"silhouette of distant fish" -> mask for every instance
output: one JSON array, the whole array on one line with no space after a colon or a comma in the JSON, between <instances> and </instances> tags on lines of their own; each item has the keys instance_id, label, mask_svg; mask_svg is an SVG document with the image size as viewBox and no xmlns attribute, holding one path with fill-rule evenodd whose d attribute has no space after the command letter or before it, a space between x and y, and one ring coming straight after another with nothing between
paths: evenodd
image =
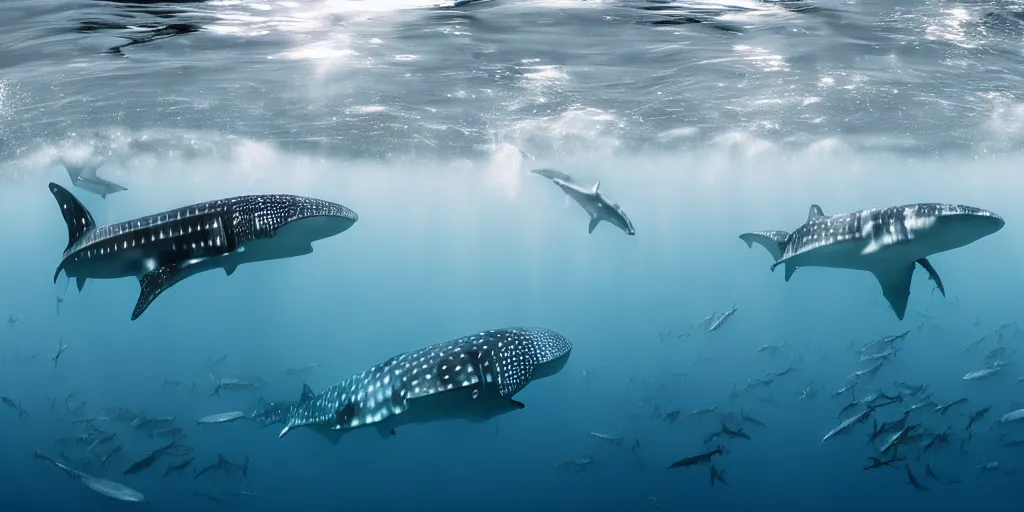
<instances>
[{"instance_id":1,"label":"silhouette of distant fish","mask_svg":"<svg viewBox=\"0 0 1024 512\"><path fill-rule=\"evenodd\" d=\"M126 191L126 188L118 184L98 176L97 172L99 165L92 163L77 165L64 161L62 163L66 170L74 186L101 196L104 200L107 195L121 191Z\"/></svg>"}]
</instances>

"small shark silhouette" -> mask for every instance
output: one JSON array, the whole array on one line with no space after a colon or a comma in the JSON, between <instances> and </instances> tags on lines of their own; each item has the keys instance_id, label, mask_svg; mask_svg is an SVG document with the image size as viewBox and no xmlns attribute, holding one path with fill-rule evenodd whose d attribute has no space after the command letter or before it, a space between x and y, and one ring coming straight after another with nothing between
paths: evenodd
<instances>
[{"instance_id":1,"label":"small shark silhouette","mask_svg":"<svg viewBox=\"0 0 1024 512\"><path fill-rule=\"evenodd\" d=\"M630 220L621 207L607 199L600 191L600 180L591 187L585 187L581 185L571 176L563 172L552 169L541 168L530 170L534 173L549 179L565 192L567 196L575 201L587 212L590 217L588 232L592 233L601 220L606 221L617 227L628 235L635 235L635 230Z\"/></svg>"},{"instance_id":2,"label":"small shark silhouette","mask_svg":"<svg viewBox=\"0 0 1024 512\"><path fill-rule=\"evenodd\" d=\"M98 176L97 172L100 164L92 163L87 163L76 165L62 160L62 165L68 173L73 185L84 190L91 192L100 196L105 199L107 195L122 191L126 191L127 188Z\"/></svg>"}]
</instances>

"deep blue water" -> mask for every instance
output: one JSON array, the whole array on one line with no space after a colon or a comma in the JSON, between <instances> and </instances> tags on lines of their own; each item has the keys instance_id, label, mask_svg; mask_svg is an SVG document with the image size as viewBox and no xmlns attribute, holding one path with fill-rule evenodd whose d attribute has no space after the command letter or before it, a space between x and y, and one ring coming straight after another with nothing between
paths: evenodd
<instances>
[{"instance_id":1,"label":"deep blue water","mask_svg":"<svg viewBox=\"0 0 1024 512\"><path fill-rule=\"evenodd\" d=\"M1001 326L1019 321L1016 293L1021 287L1019 172L1021 135L1019 6L1010 2L824 2L807 11L749 2L741 6L674 4L697 24L650 24L667 16L628 2L489 2L454 10L359 2L217 2L140 10L101 1L5 2L0 12L0 240L4 241L0 319L12 314L18 322L0 328L0 394L21 403L30 419L0 403L2 510L278 510L300 507L348 510L755 510L953 510L1012 507L1019 499L1021 449L1003 445L993 421L1023 404L1015 326L1003 328L1009 364L989 380L963 381L963 374L983 368ZM279 425L261 429L248 422L198 428L194 420L219 411L253 411L259 399L296 400L305 381L317 391L395 354L487 329L523 325L554 329L575 343L568 365L557 375L531 383L517 397L527 408L486 423L449 422L407 427L386 441L370 428L345 434L335 447L304 428L278 440ZM69 186L102 225L214 198L253 193L294 193L338 201L361 217L349 231L315 244L311 255L192 276L158 298L138 321L128 321L139 289L136 279L90 280L81 292L52 276L68 237L47 182ZM804 267L787 283L761 248L748 249L736 236L747 231L796 228L816 203L828 214L931 200L994 210L1007 221L1004 229L971 245L930 257L946 287L943 298L920 269L915 274L907 317L897 321L869 273ZM902 466L864 471L872 420L822 444L850 396L831 397L862 364L855 348L879 336L907 331L899 353L855 391L895 393L895 381L929 385L934 400L969 399L943 416L925 407L909 416L925 430L952 432L950 444L920 455L920 440L899 450L928 492L913 489ZM104 469L82 447L54 441L86 433L74 420L116 405L150 416L174 416L200 468L224 458L251 462L245 479L236 471L162 476L173 456L136 475L122 475L127 466L163 442L109 421L96 424L125 445ZM542 165L592 181L626 210L638 233L630 238L605 222L588 235L586 215L546 180L526 171ZM703 439L742 411L768 426L742 425L752 439L722 439L728 453L713 459L730 484L711 486L708 466L666 470L669 463L707 449ZM110 501L32 456L37 451L56 458L63 451L84 472L130 485L153 502L148 506ZM60 160L100 164L100 174L129 188L104 199L72 186ZM258 388L208 396L222 376L259 382ZM692 326L735 305L737 314L713 334ZM731 392L790 365L795 369L764 388ZM876 412L878 423L899 418L909 399ZM966 443L968 413L992 406ZM583 471L554 466L587 456L596 460ZM313 363L321 365L304 377L283 375L283 370ZM69 346L55 367L51 359L62 338ZM687 414L714 405L719 409L699 420ZM624 438L619 445L598 439L591 431ZM1000 470L982 473L977 466L999 461ZM781 344L777 353L757 352L764 344ZM810 385L818 397L797 400ZM926 463L941 479L924 479Z\"/></svg>"}]
</instances>

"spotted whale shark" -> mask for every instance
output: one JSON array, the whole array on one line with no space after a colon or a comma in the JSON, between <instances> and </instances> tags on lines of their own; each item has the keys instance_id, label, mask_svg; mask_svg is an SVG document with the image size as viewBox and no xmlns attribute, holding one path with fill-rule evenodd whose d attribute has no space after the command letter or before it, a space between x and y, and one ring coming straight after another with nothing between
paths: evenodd
<instances>
[{"instance_id":1,"label":"spotted whale shark","mask_svg":"<svg viewBox=\"0 0 1024 512\"><path fill-rule=\"evenodd\" d=\"M600 180L590 187L583 186L570 175L553 169L541 168L531 170L531 172L548 178L560 188L568 197L572 199L584 209L590 217L588 232L592 233L600 221L606 221L617 227L628 235L635 235L635 230L630 220L621 207L607 199L600 191Z\"/></svg>"},{"instance_id":2,"label":"spotted whale shark","mask_svg":"<svg viewBox=\"0 0 1024 512\"><path fill-rule=\"evenodd\" d=\"M911 279L916 264L921 265L944 294L944 286L927 257L939 253L965 246L1000 230L1006 222L993 212L969 206L937 203L918 203L826 216L820 206L812 204L805 223L791 233L777 230L745 233L739 236L750 248L755 242L767 249L775 260L771 270L782 264L785 270L785 280L789 281L798 267L823 267L870 271L879 282L884 296L900 321L904 318L909 298Z\"/></svg>"},{"instance_id":3,"label":"spotted whale shark","mask_svg":"<svg viewBox=\"0 0 1024 512\"><path fill-rule=\"evenodd\" d=\"M339 204L318 199L291 195L245 195L199 203L119 223L97 226L91 214L73 194L55 182L48 187L58 203L68 231L69 241L54 275L54 283L62 271L70 278L75 278L80 292L87 279L139 278L141 291L131 317L135 321L162 292L188 277L211 269L222 268L229 277L240 264L306 255L312 252L312 242L336 235L350 228L359 218L353 211Z\"/></svg>"},{"instance_id":4,"label":"spotted whale shark","mask_svg":"<svg viewBox=\"0 0 1024 512\"><path fill-rule=\"evenodd\" d=\"M556 332L546 329L517 327L489 330L394 356L381 363L353 375L311 397L305 386L300 401L290 410L280 437L299 427L310 427L336 444L341 432L372 426L385 438L395 435L398 427L455 419L480 422L526 407L513 397L532 381L553 375L565 366L572 348L571 342Z\"/></svg>"}]
</instances>

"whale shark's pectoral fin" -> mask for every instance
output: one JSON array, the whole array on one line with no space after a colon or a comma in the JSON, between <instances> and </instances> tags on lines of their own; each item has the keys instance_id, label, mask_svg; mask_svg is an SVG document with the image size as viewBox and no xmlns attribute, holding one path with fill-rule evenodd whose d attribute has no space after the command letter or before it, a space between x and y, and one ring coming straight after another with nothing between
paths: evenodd
<instances>
[{"instance_id":1,"label":"whale shark's pectoral fin","mask_svg":"<svg viewBox=\"0 0 1024 512\"><path fill-rule=\"evenodd\" d=\"M76 285L79 292L81 292L86 282L86 278L82 277L77 277L76 280Z\"/></svg>"},{"instance_id":2,"label":"whale shark's pectoral fin","mask_svg":"<svg viewBox=\"0 0 1024 512\"><path fill-rule=\"evenodd\" d=\"M158 296L175 284L183 279L181 270L182 264L175 264L160 267L141 276L139 279L141 287L140 295L132 314L131 320L133 321L140 317L141 315Z\"/></svg>"},{"instance_id":3,"label":"whale shark's pectoral fin","mask_svg":"<svg viewBox=\"0 0 1024 512\"><path fill-rule=\"evenodd\" d=\"M912 277L915 266L913 262L912 264L892 267L872 271L882 288L883 294L889 303L899 320L903 320L907 307L909 297Z\"/></svg>"},{"instance_id":4,"label":"whale shark's pectoral fin","mask_svg":"<svg viewBox=\"0 0 1024 512\"><path fill-rule=\"evenodd\" d=\"M790 233L783 231L762 231L756 232L744 233L738 237L745 242L750 249L755 242L767 250L772 256L775 261L778 261L782 256Z\"/></svg>"},{"instance_id":5,"label":"whale shark's pectoral fin","mask_svg":"<svg viewBox=\"0 0 1024 512\"><path fill-rule=\"evenodd\" d=\"M396 428L389 428L385 426L379 424L375 427L382 439L386 440L396 435Z\"/></svg>"},{"instance_id":6,"label":"whale shark's pectoral fin","mask_svg":"<svg viewBox=\"0 0 1024 512\"><path fill-rule=\"evenodd\" d=\"M591 218L588 228L588 233L592 234L599 223L601 219L595 216Z\"/></svg>"},{"instance_id":7,"label":"whale shark's pectoral fin","mask_svg":"<svg viewBox=\"0 0 1024 512\"><path fill-rule=\"evenodd\" d=\"M333 430L325 428L312 428L313 432L325 439L333 445L337 445L339 442L343 431L337 430Z\"/></svg>"},{"instance_id":8,"label":"whale shark's pectoral fin","mask_svg":"<svg viewBox=\"0 0 1024 512\"><path fill-rule=\"evenodd\" d=\"M797 268L797 266L788 261L784 264L785 277L785 281L788 282L791 278Z\"/></svg>"},{"instance_id":9,"label":"whale shark's pectoral fin","mask_svg":"<svg viewBox=\"0 0 1024 512\"><path fill-rule=\"evenodd\" d=\"M946 296L943 283L934 268L926 258L921 258L915 262L923 267L928 273L930 278L935 284L938 290L944 298Z\"/></svg>"}]
</instances>

